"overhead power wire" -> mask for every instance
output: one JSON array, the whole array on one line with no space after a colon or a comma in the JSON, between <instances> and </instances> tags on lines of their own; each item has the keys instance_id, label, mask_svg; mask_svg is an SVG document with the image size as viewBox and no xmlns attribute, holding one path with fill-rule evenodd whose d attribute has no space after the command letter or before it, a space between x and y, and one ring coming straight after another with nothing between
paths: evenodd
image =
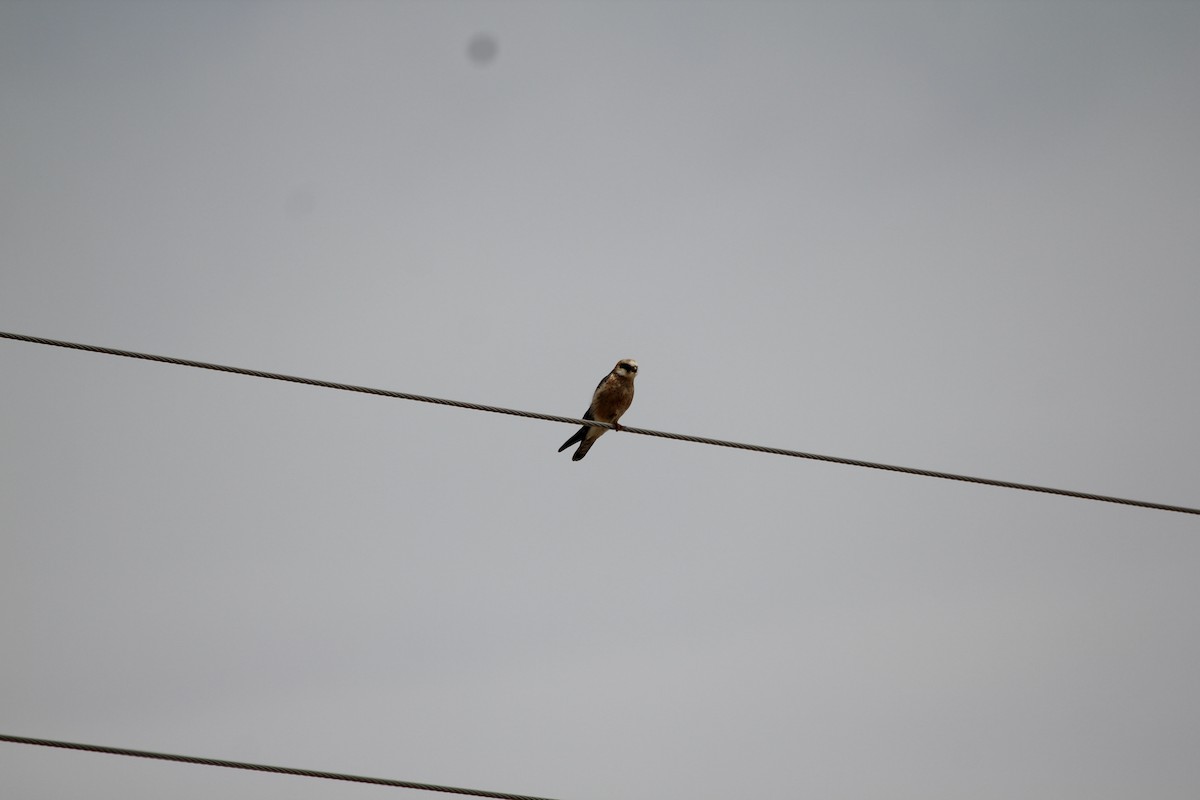
<instances>
[{"instance_id":1,"label":"overhead power wire","mask_svg":"<svg viewBox=\"0 0 1200 800\"><path fill-rule=\"evenodd\" d=\"M0 332L0 337L18 341L164 363L387 397L569 424L614 429L609 423L486 405L249 369L198 361L4 332ZM812 453L632 427L621 426L620 430L629 433L866 468L1081 499L1187 514L1200 515L1200 508L1175 505L965 475Z\"/></svg>"},{"instance_id":2,"label":"overhead power wire","mask_svg":"<svg viewBox=\"0 0 1200 800\"><path fill-rule=\"evenodd\" d=\"M456 787L330 772L197 757L156 752L0 734L0 741L21 744L176 762L297 776L377 785L505 800L550 800L552 799L527 795Z\"/></svg>"}]
</instances>

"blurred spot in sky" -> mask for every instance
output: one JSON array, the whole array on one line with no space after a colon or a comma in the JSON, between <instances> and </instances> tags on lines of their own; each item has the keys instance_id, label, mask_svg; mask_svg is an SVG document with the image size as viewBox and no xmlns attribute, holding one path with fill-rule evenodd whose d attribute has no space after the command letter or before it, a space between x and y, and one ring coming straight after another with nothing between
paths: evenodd
<instances>
[{"instance_id":1,"label":"blurred spot in sky","mask_svg":"<svg viewBox=\"0 0 1200 800\"><path fill-rule=\"evenodd\" d=\"M468 43L467 52L471 61L479 66L487 66L495 60L498 54L498 44L495 38L488 34L481 33L472 37Z\"/></svg>"}]
</instances>

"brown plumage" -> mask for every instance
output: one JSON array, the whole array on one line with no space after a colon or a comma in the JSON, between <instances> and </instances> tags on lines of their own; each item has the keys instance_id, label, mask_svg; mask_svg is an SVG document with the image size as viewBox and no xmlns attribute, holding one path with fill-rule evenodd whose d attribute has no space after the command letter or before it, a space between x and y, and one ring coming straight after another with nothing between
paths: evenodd
<instances>
[{"instance_id":1,"label":"brown plumage","mask_svg":"<svg viewBox=\"0 0 1200 800\"><path fill-rule=\"evenodd\" d=\"M612 424L616 430L620 430L619 419L630 407L634 394L634 382L638 369L637 361L631 359L621 359L613 369L596 387L591 404L582 418ZM583 426L558 449L559 453L576 443L580 444L572 457L573 461L581 460L595 443L595 441L609 429L589 426Z\"/></svg>"}]
</instances>

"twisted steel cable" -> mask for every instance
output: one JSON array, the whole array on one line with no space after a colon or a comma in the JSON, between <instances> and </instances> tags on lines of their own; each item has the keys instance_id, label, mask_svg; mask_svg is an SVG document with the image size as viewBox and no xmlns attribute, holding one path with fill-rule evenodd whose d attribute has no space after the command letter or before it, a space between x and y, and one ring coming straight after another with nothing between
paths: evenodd
<instances>
[{"instance_id":1,"label":"twisted steel cable","mask_svg":"<svg viewBox=\"0 0 1200 800\"><path fill-rule=\"evenodd\" d=\"M156 752L0 734L0 741L14 743L64 749L219 767L378 785L506 800L552 800L547 798L511 793L472 789L329 772L171 754Z\"/></svg>"},{"instance_id":2,"label":"twisted steel cable","mask_svg":"<svg viewBox=\"0 0 1200 800\"><path fill-rule=\"evenodd\" d=\"M0 332L0 338L64 348L211 370L262 378L387 397L569 424L615 429L613 425L601 422L473 403L262 371L198 361L4 332ZM866 468L983 485L1187 514L1200 515L1200 508L1181 506L1029 484L805 452L632 427L622 426L621 431L634 434Z\"/></svg>"}]
</instances>

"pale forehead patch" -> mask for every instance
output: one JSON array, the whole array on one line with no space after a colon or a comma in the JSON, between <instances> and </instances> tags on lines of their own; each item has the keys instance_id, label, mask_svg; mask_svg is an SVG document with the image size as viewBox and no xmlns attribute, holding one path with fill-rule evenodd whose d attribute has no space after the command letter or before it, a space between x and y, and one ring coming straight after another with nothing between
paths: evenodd
<instances>
[{"instance_id":1,"label":"pale forehead patch","mask_svg":"<svg viewBox=\"0 0 1200 800\"><path fill-rule=\"evenodd\" d=\"M633 359L623 359L618 362L618 367L623 366L628 368L632 368L636 370L638 366L637 361Z\"/></svg>"}]
</instances>

